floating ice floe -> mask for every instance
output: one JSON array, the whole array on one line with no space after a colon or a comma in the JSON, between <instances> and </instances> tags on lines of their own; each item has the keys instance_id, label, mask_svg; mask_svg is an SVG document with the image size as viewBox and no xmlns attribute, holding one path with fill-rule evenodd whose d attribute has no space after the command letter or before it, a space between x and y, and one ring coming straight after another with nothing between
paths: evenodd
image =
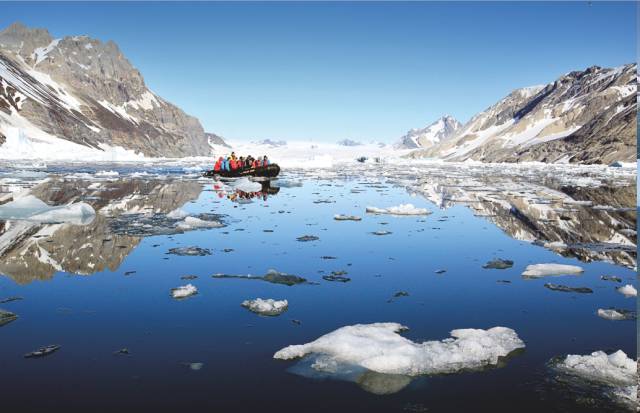
<instances>
[{"instance_id":1,"label":"floating ice floe","mask_svg":"<svg viewBox=\"0 0 640 413\"><path fill-rule=\"evenodd\" d=\"M220 228L226 226L218 221L213 221L205 220L195 217L191 216L187 216L184 220L178 223L178 228L185 230L201 228Z\"/></svg>"},{"instance_id":2,"label":"floating ice floe","mask_svg":"<svg viewBox=\"0 0 640 413\"><path fill-rule=\"evenodd\" d=\"M85 225L91 223L95 217L95 211L91 205L81 202L60 206L50 206L45 203L33 195L28 195L2 205L0 205L0 220L21 220L44 223L70 223L80 225Z\"/></svg>"},{"instance_id":3,"label":"floating ice floe","mask_svg":"<svg viewBox=\"0 0 640 413\"><path fill-rule=\"evenodd\" d=\"M361 221L362 219L361 217L357 216L349 215L345 215L338 214L334 215L334 220L341 221Z\"/></svg>"},{"instance_id":4,"label":"floating ice floe","mask_svg":"<svg viewBox=\"0 0 640 413\"><path fill-rule=\"evenodd\" d=\"M195 286L191 284L187 284L187 285L171 289L171 294L174 299L180 299L188 297L197 294L198 290Z\"/></svg>"},{"instance_id":5,"label":"floating ice floe","mask_svg":"<svg viewBox=\"0 0 640 413\"><path fill-rule=\"evenodd\" d=\"M261 191L262 187L260 183L252 181L245 177L244 177L232 182L231 181L229 185L234 189L239 190L243 192L256 192Z\"/></svg>"},{"instance_id":6,"label":"floating ice floe","mask_svg":"<svg viewBox=\"0 0 640 413\"><path fill-rule=\"evenodd\" d=\"M365 208L367 213L379 214L402 215L427 215L431 213L430 211L424 208L418 208L411 204L399 204L401 205L384 208L373 207L369 206Z\"/></svg>"},{"instance_id":7,"label":"floating ice floe","mask_svg":"<svg viewBox=\"0 0 640 413\"><path fill-rule=\"evenodd\" d=\"M243 301L241 305L251 311L258 314L268 316L276 316L281 314L288 309L288 300L281 300L267 299L257 298L253 300L247 300Z\"/></svg>"},{"instance_id":8,"label":"floating ice floe","mask_svg":"<svg viewBox=\"0 0 640 413\"><path fill-rule=\"evenodd\" d=\"M568 355L564 358L552 363L559 372L603 385L608 388L608 396L618 401L635 408L637 400L637 365L636 361L630 358L623 351L619 350L611 354L607 354L602 351L598 351L594 352L589 355Z\"/></svg>"},{"instance_id":9,"label":"floating ice floe","mask_svg":"<svg viewBox=\"0 0 640 413\"><path fill-rule=\"evenodd\" d=\"M536 278L548 276L561 275L574 275L583 273L584 271L581 267L572 265L548 263L543 264L538 264L528 265L525 270L522 274L523 277L530 278Z\"/></svg>"},{"instance_id":10,"label":"floating ice floe","mask_svg":"<svg viewBox=\"0 0 640 413\"><path fill-rule=\"evenodd\" d=\"M626 297L636 297L637 295L637 291L635 287L629 284L627 284L619 288L615 289Z\"/></svg>"},{"instance_id":11,"label":"floating ice floe","mask_svg":"<svg viewBox=\"0 0 640 413\"><path fill-rule=\"evenodd\" d=\"M439 341L414 342L398 334L408 328L396 323L376 323L345 326L325 335L310 343L285 347L274 354L274 358L284 360L298 358L311 354L323 355L326 362L342 365L351 365L358 366L377 373L412 376L434 374L454 373L464 370L474 370L498 364L499 359L526 346L513 329L502 327L495 327L487 330L477 329L458 329L450 332L452 337Z\"/></svg>"},{"instance_id":12,"label":"floating ice floe","mask_svg":"<svg viewBox=\"0 0 640 413\"><path fill-rule=\"evenodd\" d=\"M616 321L623 320L633 320L637 319L637 313L634 311L622 309L616 309L612 308L610 309L598 309L596 314L600 317L604 319Z\"/></svg>"},{"instance_id":13,"label":"floating ice floe","mask_svg":"<svg viewBox=\"0 0 640 413\"><path fill-rule=\"evenodd\" d=\"M119 173L116 171L111 170L109 171L99 171L95 173L95 176L98 177L115 177L119 176Z\"/></svg>"}]
</instances>

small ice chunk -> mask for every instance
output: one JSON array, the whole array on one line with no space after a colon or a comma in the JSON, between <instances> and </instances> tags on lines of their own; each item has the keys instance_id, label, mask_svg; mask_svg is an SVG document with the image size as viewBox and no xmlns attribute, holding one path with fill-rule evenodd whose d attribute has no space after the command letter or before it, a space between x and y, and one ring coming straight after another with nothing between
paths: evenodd
<instances>
[{"instance_id":1,"label":"small ice chunk","mask_svg":"<svg viewBox=\"0 0 640 413\"><path fill-rule=\"evenodd\" d=\"M262 186L259 182L254 182L245 177L239 179L234 182L230 183L230 186L234 189L239 190L243 192L258 192L262 190Z\"/></svg>"},{"instance_id":2,"label":"small ice chunk","mask_svg":"<svg viewBox=\"0 0 640 413\"><path fill-rule=\"evenodd\" d=\"M188 297L197 294L198 290L195 286L191 284L188 284L184 286L180 286L171 290L172 297L176 299L180 299Z\"/></svg>"},{"instance_id":3,"label":"small ice chunk","mask_svg":"<svg viewBox=\"0 0 640 413\"><path fill-rule=\"evenodd\" d=\"M213 221L205 220L195 217L191 216L187 216L184 220L178 223L178 228L188 230L188 229L207 228L220 228L226 226L218 221Z\"/></svg>"},{"instance_id":4,"label":"small ice chunk","mask_svg":"<svg viewBox=\"0 0 640 413\"><path fill-rule=\"evenodd\" d=\"M95 176L98 177L115 177L119 176L119 173L117 171L109 170L111 171L106 171L102 170L95 173Z\"/></svg>"},{"instance_id":5,"label":"small ice chunk","mask_svg":"<svg viewBox=\"0 0 640 413\"><path fill-rule=\"evenodd\" d=\"M272 316L276 316L281 314L288 309L288 300L281 300L267 299L257 298L253 300L247 300L243 301L241 305L249 310L253 312L261 315Z\"/></svg>"},{"instance_id":6,"label":"small ice chunk","mask_svg":"<svg viewBox=\"0 0 640 413\"><path fill-rule=\"evenodd\" d=\"M635 287L629 284L624 285L624 286L617 288L617 291L624 295L626 297L636 297L637 295L637 291Z\"/></svg>"},{"instance_id":7,"label":"small ice chunk","mask_svg":"<svg viewBox=\"0 0 640 413\"><path fill-rule=\"evenodd\" d=\"M525 270L522 274L523 277L530 278L537 278L546 276L561 275L569 275L580 274L585 271L581 267L572 265L559 264L551 263L544 263L542 264L538 264L528 265Z\"/></svg>"},{"instance_id":8,"label":"small ice chunk","mask_svg":"<svg viewBox=\"0 0 640 413\"><path fill-rule=\"evenodd\" d=\"M431 213L430 211L424 208L418 208L413 205L409 203L410 204L403 204L386 208L371 207L371 206L366 207L366 213L380 214L401 215L427 215Z\"/></svg>"},{"instance_id":9,"label":"small ice chunk","mask_svg":"<svg viewBox=\"0 0 640 413\"><path fill-rule=\"evenodd\" d=\"M477 329L460 329L451 331L451 337L440 341L413 342L397 333L408 329L397 323L375 323L346 326L338 329L306 344L288 346L275 353L274 359L294 359L310 354L322 354L340 364L356 365L375 372L389 374L398 374L410 376L429 374L440 374L457 372L463 370L478 369L491 365L496 365L500 359L525 346L514 330L504 327L495 327L487 330Z\"/></svg>"},{"instance_id":10,"label":"small ice chunk","mask_svg":"<svg viewBox=\"0 0 640 413\"><path fill-rule=\"evenodd\" d=\"M166 214L167 217L173 219L182 219L187 217L188 213L183 210L184 209L178 208Z\"/></svg>"},{"instance_id":11,"label":"small ice chunk","mask_svg":"<svg viewBox=\"0 0 640 413\"><path fill-rule=\"evenodd\" d=\"M602 351L598 351L594 352L589 355L568 355L563 359L556 363L556 367L559 371L580 377L581 378L613 387L615 394L628 393L624 391L626 387L633 386L635 395L635 389L637 385L637 366L636 361L630 358L622 351L619 350L611 354L607 354Z\"/></svg>"},{"instance_id":12,"label":"small ice chunk","mask_svg":"<svg viewBox=\"0 0 640 413\"><path fill-rule=\"evenodd\" d=\"M621 309L616 309L612 308L610 309L598 309L597 312L598 316L604 319L616 321L623 320L635 320L637 317L636 313L633 311Z\"/></svg>"},{"instance_id":13,"label":"small ice chunk","mask_svg":"<svg viewBox=\"0 0 640 413\"><path fill-rule=\"evenodd\" d=\"M347 220L354 221L361 221L362 218L358 216L350 215L345 215L338 214L334 215L334 220L341 221L349 221Z\"/></svg>"}]
</instances>

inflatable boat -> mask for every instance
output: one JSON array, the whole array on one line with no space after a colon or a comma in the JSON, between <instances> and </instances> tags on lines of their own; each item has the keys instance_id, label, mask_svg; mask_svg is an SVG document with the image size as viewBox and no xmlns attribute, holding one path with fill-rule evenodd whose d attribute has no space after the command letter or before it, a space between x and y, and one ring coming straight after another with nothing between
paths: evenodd
<instances>
[{"instance_id":1,"label":"inflatable boat","mask_svg":"<svg viewBox=\"0 0 640 413\"><path fill-rule=\"evenodd\" d=\"M280 167L276 164L271 164L266 166L253 168L238 169L229 171L216 171L210 170L203 173L203 177L223 177L228 178L249 176L258 177L267 177L272 178L277 176L280 171Z\"/></svg>"}]
</instances>

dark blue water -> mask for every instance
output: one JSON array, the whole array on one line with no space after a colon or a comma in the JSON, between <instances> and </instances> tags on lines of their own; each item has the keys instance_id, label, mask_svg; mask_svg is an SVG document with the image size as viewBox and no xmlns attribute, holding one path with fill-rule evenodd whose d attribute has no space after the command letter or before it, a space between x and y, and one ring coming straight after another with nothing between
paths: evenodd
<instances>
[{"instance_id":1,"label":"dark blue water","mask_svg":"<svg viewBox=\"0 0 640 413\"><path fill-rule=\"evenodd\" d=\"M518 239L461 204L442 210L421 197L413 197L402 187L359 179L325 180L289 176L289 180L304 183L301 187L282 187L278 193L243 205L218 196L211 183L190 182L198 188L191 202L175 204L170 191L160 205L166 213L180 206L190 214L215 212L224 216L225 228L189 231L181 234L126 238L122 259L113 259L114 249L75 261L95 261L94 268L111 257L110 268L82 275L61 271L46 277L33 266L0 277L0 298L19 295L25 299L0 305L20 318L0 328L0 385L3 408L13 411L39 411L50 409L106 411L123 410L176 411L190 408L200 411L369 411L489 412L603 411L608 404L586 403L551 383L547 361L556 356L622 349L633 359L636 355L636 323L604 320L595 315L598 308L635 309L636 301L615 291L616 284L600 280L602 274L621 276L624 284L637 284L635 271L613 263L580 261ZM353 382L302 377L291 372L296 363L273 360L273 353L287 345L306 343L347 324L395 321L411 328L405 335L416 341L445 339L453 328L513 327L527 347L494 370L415 378L397 393L384 396L368 393ZM528 264L548 262L581 265L585 270L583 275L526 280L519 276ZM313 283L293 286L278 285L256 280L210 278L215 273L261 275L272 269L301 276ZM289 310L278 317L261 317L239 306L242 301L259 297L289 300ZM403 217L364 214L365 206L385 207L409 202L434 212L429 216ZM96 245L109 237L108 227L95 224L85 239L67 239L67 260L60 265L65 269L73 267L73 249L88 243ZM189 282L198 287L199 295L180 301L170 298L170 289ZM168 248L194 246L211 249L211 256L168 256ZM593 288L594 294L561 293L543 288L545 282ZM59 352L41 359L24 359L22 354L48 344L61 344ZM497 256L515 261L513 269L485 270L481 265ZM321 276L340 270L347 271L350 283L327 282ZM362 222L334 221L334 214L359 215ZM297 236L317 235L318 241L297 242ZM409 296L388 301L397 291L408 291ZM201 370L191 370L185 363L203 362ZM377 230L392 231L388 236L372 235ZM180 280L183 275L198 275L194 281ZM128 348L130 355L114 355L121 348ZM327 198L334 203L313 203Z\"/></svg>"}]
</instances>

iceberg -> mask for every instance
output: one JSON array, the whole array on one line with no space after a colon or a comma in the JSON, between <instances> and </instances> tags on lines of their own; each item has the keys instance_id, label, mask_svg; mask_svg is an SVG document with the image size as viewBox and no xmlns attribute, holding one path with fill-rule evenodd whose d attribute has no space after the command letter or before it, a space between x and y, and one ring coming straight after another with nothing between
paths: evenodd
<instances>
[{"instance_id":1,"label":"iceberg","mask_svg":"<svg viewBox=\"0 0 640 413\"><path fill-rule=\"evenodd\" d=\"M83 202L79 202L68 205L58 206L49 206L41 200L32 195L27 195L0 206L0 220L21 220L42 223L69 223L79 225L86 225L91 223L95 217L95 211L91 205Z\"/></svg>"},{"instance_id":2,"label":"iceberg","mask_svg":"<svg viewBox=\"0 0 640 413\"><path fill-rule=\"evenodd\" d=\"M614 321L625 320L636 320L637 316L636 312L628 310L611 308L612 309L597 309L597 315L601 318Z\"/></svg>"},{"instance_id":3,"label":"iceberg","mask_svg":"<svg viewBox=\"0 0 640 413\"><path fill-rule=\"evenodd\" d=\"M538 278L547 276L562 275L574 275L583 273L584 271L581 267L572 265L559 264L549 263L544 263L542 264L538 264L528 265L525 270L522 274L523 277L528 278Z\"/></svg>"},{"instance_id":4,"label":"iceberg","mask_svg":"<svg viewBox=\"0 0 640 413\"><path fill-rule=\"evenodd\" d=\"M258 314L268 316L276 316L281 314L288 309L288 300L281 300L267 299L257 298L253 300L246 300L242 302L241 306L246 308L251 311Z\"/></svg>"},{"instance_id":5,"label":"iceberg","mask_svg":"<svg viewBox=\"0 0 640 413\"><path fill-rule=\"evenodd\" d=\"M406 215L410 216L415 215L427 215L431 213L430 211L424 208L418 208L411 204L399 204L401 205L384 208L373 207L369 206L365 208L367 213L379 214L402 215Z\"/></svg>"},{"instance_id":6,"label":"iceberg","mask_svg":"<svg viewBox=\"0 0 640 413\"><path fill-rule=\"evenodd\" d=\"M275 353L273 358L285 360L298 358L311 354L324 355L326 360L339 365L353 365L378 373L411 376L453 373L465 370L475 370L498 364L500 359L525 346L514 330L504 327L494 327L488 330L476 329L459 329L451 331L451 337L440 341L428 341L421 343L414 342L398 334L408 328L398 323L374 323L372 324L360 324L342 327L307 344L288 346Z\"/></svg>"}]
</instances>

